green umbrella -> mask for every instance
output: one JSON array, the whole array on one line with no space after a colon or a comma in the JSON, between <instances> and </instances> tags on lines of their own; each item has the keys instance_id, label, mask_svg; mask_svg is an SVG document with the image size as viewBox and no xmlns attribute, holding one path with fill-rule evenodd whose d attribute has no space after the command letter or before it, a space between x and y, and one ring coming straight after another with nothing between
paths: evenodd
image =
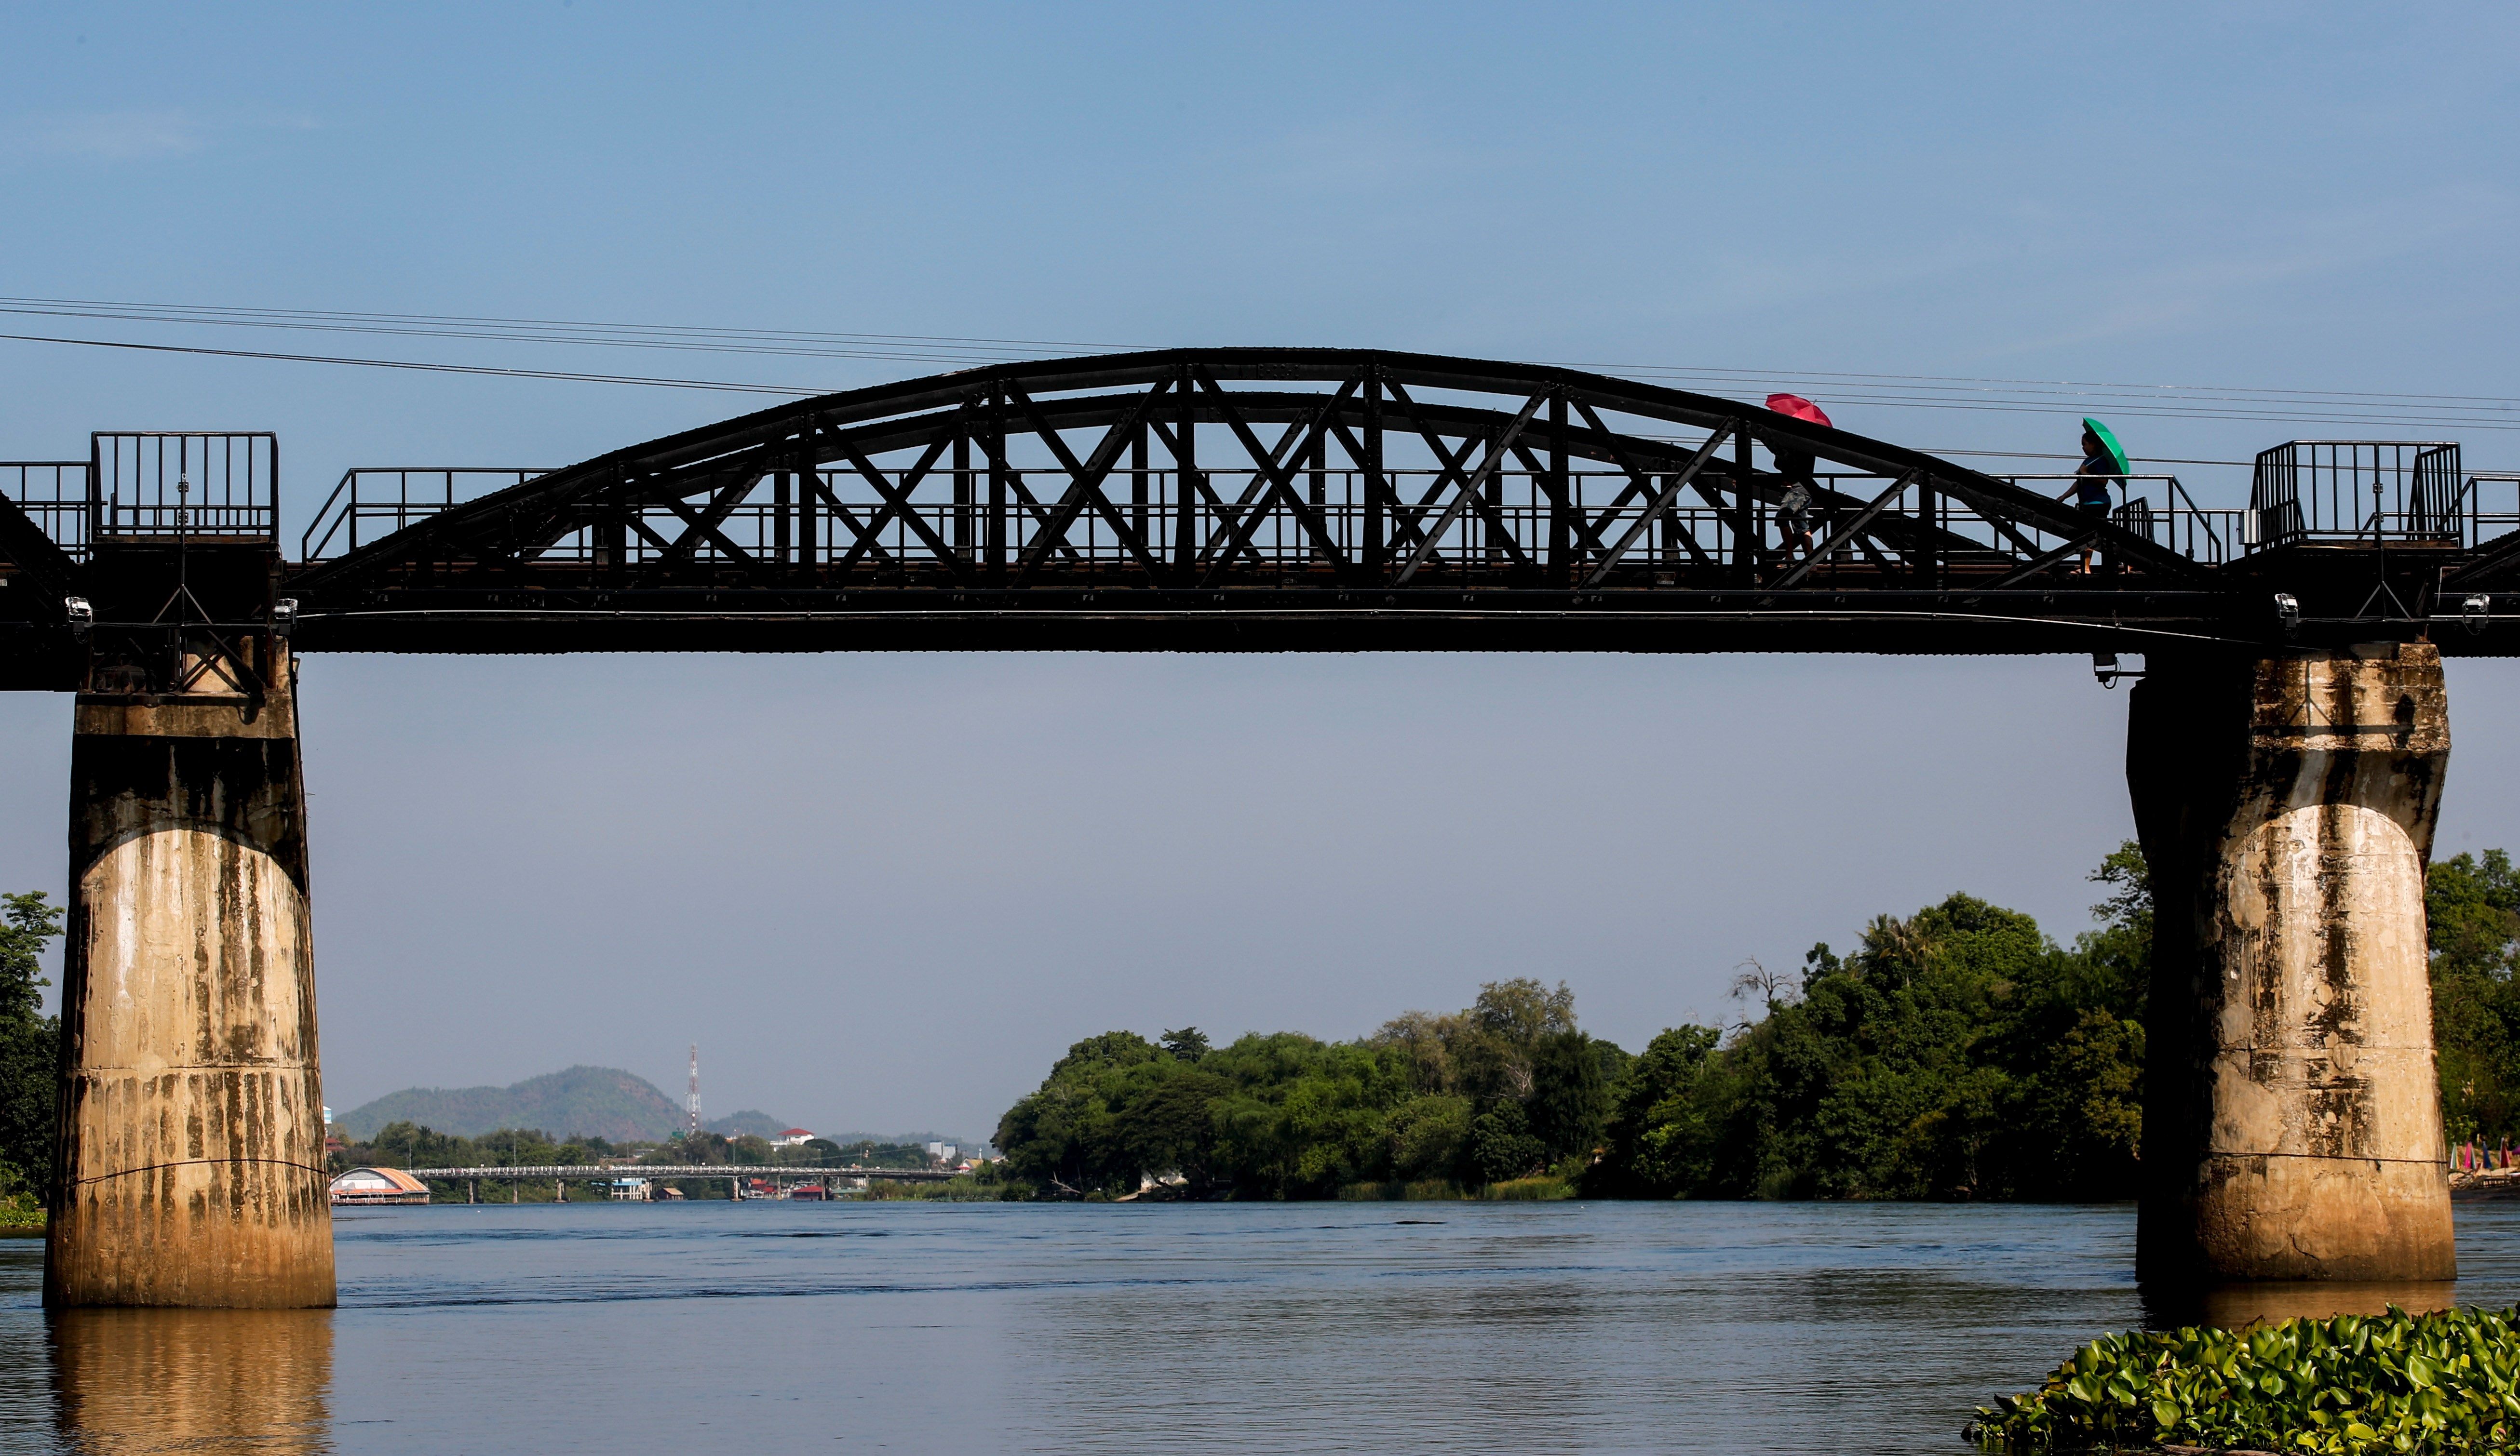
<instances>
[{"instance_id":1,"label":"green umbrella","mask_svg":"<svg viewBox=\"0 0 2520 1456\"><path fill-rule=\"evenodd\" d=\"M2095 419L2087 417L2082 420L2085 427L2100 441L2115 468L2114 473L2122 476L2132 474L2131 463L2128 456L2108 426Z\"/></svg>"}]
</instances>

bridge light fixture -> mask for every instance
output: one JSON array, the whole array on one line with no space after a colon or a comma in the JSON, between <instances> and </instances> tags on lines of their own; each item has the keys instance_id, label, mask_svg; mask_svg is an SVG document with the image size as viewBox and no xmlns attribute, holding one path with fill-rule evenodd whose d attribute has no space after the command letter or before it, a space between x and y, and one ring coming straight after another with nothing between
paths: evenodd
<instances>
[{"instance_id":1,"label":"bridge light fixture","mask_svg":"<svg viewBox=\"0 0 2520 1456\"><path fill-rule=\"evenodd\" d=\"M2491 601L2490 596L2483 594L2467 595L2462 603L2462 623L2470 634L2481 634L2488 624Z\"/></svg>"},{"instance_id":2,"label":"bridge light fixture","mask_svg":"<svg viewBox=\"0 0 2520 1456\"><path fill-rule=\"evenodd\" d=\"M298 603L296 599L284 597L275 601L271 614L271 630L274 637L284 640L288 640L296 620Z\"/></svg>"},{"instance_id":3,"label":"bridge light fixture","mask_svg":"<svg viewBox=\"0 0 2520 1456\"><path fill-rule=\"evenodd\" d=\"M2297 597L2289 593L2278 592L2273 595L2274 603L2283 632L2288 638L2298 634L2301 622L2301 610Z\"/></svg>"},{"instance_id":4,"label":"bridge light fixture","mask_svg":"<svg viewBox=\"0 0 2520 1456\"><path fill-rule=\"evenodd\" d=\"M83 641L94 623L94 611L90 602L81 596L70 596L64 598L67 621L73 636Z\"/></svg>"}]
</instances>

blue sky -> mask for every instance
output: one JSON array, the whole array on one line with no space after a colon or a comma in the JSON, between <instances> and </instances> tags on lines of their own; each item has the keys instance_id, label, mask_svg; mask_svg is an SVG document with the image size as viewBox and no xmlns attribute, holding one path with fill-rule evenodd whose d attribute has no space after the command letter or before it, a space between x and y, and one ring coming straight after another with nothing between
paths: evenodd
<instances>
[{"instance_id":1,"label":"blue sky","mask_svg":"<svg viewBox=\"0 0 2520 1456\"><path fill-rule=\"evenodd\" d=\"M0 293L17 296L839 331L1099 344L1336 343L1566 362L2514 397L2514 19L2500 8L1841 6L649 7L545 4L422 8L80 6L12 14L0 51ZM1634 1047L1663 1024L1721 1015L1731 974L1963 887L2079 929L2086 868L2129 829L2118 767L2123 706L2076 662L1562 658L1137 659L1043 657L314 661L305 681L326 1072L337 1106L409 1083L503 1082L577 1060L629 1066L672 1085L686 1041L702 1041L715 1112L752 1104L806 1123L982 1132L1067 1041L1113 1025L1357 1034L1404 1007L1461 1005L1483 979L1525 972L1572 982L1589 1024ZM289 501L303 508L351 463L559 463L749 407L740 396L0 343L0 456L81 455L89 428L274 428L284 436ZM842 386L924 372L898 359L804 361L0 318L2 331ZM60 887L67 701L1 700L0 881ZM2448 848L2510 841L2520 774L2494 742L2520 679L2489 665L2457 668ZM2081 405L2043 413L1831 405L1841 424L1923 448L2070 451ZM2258 419L2119 417L2138 457L2234 461L2307 427ZM2471 464L2520 466L2512 433L2470 422ZM2180 466L2200 496L2231 498L2239 471ZM1174 786L1222 764L1194 802Z\"/></svg>"}]
</instances>

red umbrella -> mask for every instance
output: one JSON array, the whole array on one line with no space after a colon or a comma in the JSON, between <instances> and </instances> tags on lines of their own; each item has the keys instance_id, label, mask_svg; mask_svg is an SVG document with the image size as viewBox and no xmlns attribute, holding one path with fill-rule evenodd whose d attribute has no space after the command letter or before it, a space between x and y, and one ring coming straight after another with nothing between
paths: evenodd
<instances>
[{"instance_id":1,"label":"red umbrella","mask_svg":"<svg viewBox=\"0 0 2520 1456\"><path fill-rule=\"evenodd\" d=\"M1824 426L1832 426L1831 420L1818 406L1808 399L1788 393L1776 393L1767 396L1766 405L1770 410Z\"/></svg>"}]
</instances>

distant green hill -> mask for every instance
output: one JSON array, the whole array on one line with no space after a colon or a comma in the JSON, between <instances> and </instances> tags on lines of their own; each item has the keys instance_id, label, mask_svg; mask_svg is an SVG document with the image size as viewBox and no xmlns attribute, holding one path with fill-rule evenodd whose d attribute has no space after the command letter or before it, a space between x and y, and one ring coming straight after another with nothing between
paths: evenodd
<instances>
[{"instance_id":1,"label":"distant green hill","mask_svg":"<svg viewBox=\"0 0 2520 1456\"><path fill-rule=\"evenodd\" d=\"M615 1141L658 1139L677 1134L684 1123L684 1111L650 1081L620 1069L580 1066L523 1081L510 1087L410 1088L391 1093L339 1116L338 1124L350 1138L365 1140L390 1123L409 1121L451 1135L473 1136L502 1128L537 1128L556 1135L593 1135Z\"/></svg>"},{"instance_id":2,"label":"distant green hill","mask_svg":"<svg viewBox=\"0 0 2520 1456\"><path fill-rule=\"evenodd\" d=\"M744 1110L703 1124L704 1129L729 1137L750 1134L773 1140L780 1136L792 1125L756 1110Z\"/></svg>"}]
</instances>

